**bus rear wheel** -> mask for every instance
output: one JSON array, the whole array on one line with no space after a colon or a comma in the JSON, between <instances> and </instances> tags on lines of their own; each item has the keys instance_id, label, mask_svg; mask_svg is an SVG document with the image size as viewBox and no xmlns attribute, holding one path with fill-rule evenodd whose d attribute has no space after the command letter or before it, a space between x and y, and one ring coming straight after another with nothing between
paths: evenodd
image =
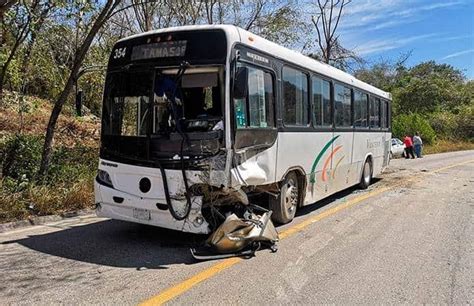
<instances>
[{"instance_id":1,"label":"bus rear wheel","mask_svg":"<svg viewBox=\"0 0 474 306\"><path fill-rule=\"evenodd\" d=\"M364 164L364 165L360 182L359 184L360 188L365 189L367 189L371 183L372 177L372 164L370 160L368 159L367 159Z\"/></svg>"},{"instance_id":2,"label":"bus rear wheel","mask_svg":"<svg viewBox=\"0 0 474 306\"><path fill-rule=\"evenodd\" d=\"M295 216L296 210L299 205L300 198L300 194L299 181L297 176L295 172L290 172L285 178L282 183L279 194L277 198L270 198L269 205L272 211L272 221L279 224L285 224L291 222Z\"/></svg>"}]
</instances>

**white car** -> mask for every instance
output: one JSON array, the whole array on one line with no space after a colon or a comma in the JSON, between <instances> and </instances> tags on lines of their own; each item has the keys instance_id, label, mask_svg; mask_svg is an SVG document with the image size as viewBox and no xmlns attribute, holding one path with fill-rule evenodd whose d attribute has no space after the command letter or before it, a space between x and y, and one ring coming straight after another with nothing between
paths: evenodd
<instances>
[{"instance_id":1,"label":"white car","mask_svg":"<svg viewBox=\"0 0 474 306\"><path fill-rule=\"evenodd\" d=\"M404 156L405 149L405 145L404 144L400 139L396 138L392 138L391 141L391 145L390 158L399 157Z\"/></svg>"}]
</instances>

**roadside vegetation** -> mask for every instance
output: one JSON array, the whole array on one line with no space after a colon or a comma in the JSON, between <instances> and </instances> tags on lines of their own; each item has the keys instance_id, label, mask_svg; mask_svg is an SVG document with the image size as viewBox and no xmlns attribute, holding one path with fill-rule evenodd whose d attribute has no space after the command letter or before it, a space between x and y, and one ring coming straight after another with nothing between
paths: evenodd
<instances>
[{"instance_id":1,"label":"roadside vegetation","mask_svg":"<svg viewBox=\"0 0 474 306\"><path fill-rule=\"evenodd\" d=\"M430 61L410 67L405 64L409 54L397 59L368 64L353 51L344 48L339 40L338 24L345 7L354 4L349 0L319 2L311 8L312 19L305 21L298 18L307 7L299 5L297 0L261 0L152 1L118 0L96 1L42 1L6 0L0 4L0 221L4 222L26 218L35 215L46 215L93 207L93 180L97 169L102 90L107 62L114 43L120 38L152 29L192 24L234 24L288 47L305 46L301 51L309 56L354 74L364 81L393 94L393 135L400 138L419 132L425 141L425 154L474 148L474 81L466 79L463 73L451 66ZM83 113L78 117L74 108L75 97L78 92L83 92ZM331 17L338 22L329 22Z\"/></svg>"},{"instance_id":2,"label":"roadside vegetation","mask_svg":"<svg viewBox=\"0 0 474 306\"><path fill-rule=\"evenodd\" d=\"M52 156L52 165L47 176L40 180L36 179L43 145L43 129L46 124L51 107L50 101L34 97L24 97L23 104L24 108L20 118L17 105L9 102L16 101L10 93L6 93L6 104L0 111L0 156L1 168L0 191L0 222L5 222L27 218L31 216L38 216L64 213L92 207L93 203L93 182L96 171L98 159L99 119L93 115L78 117L74 116L71 110L66 110L59 123L55 147Z\"/></svg>"},{"instance_id":3,"label":"roadside vegetation","mask_svg":"<svg viewBox=\"0 0 474 306\"><path fill-rule=\"evenodd\" d=\"M474 150L474 141L456 140L456 141L441 139L443 140L437 140L431 144L425 145L423 150L424 154L432 154L450 152L457 151L470 150Z\"/></svg>"},{"instance_id":4,"label":"roadside vegetation","mask_svg":"<svg viewBox=\"0 0 474 306\"><path fill-rule=\"evenodd\" d=\"M394 137L402 138L406 135L413 135L418 131L427 147L425 153L444 152L449 149L470 148L470 144L474 143L474 80L468 80L462 72L447 64L439 64L434 61L421 63L412 67L408 67L404 64L408 56L404 56L402 60L391 63L386 61L356 71L356 76L362 80L391 93L393 98L392 109L392 132Z\"/></svg>"}]
</instances>

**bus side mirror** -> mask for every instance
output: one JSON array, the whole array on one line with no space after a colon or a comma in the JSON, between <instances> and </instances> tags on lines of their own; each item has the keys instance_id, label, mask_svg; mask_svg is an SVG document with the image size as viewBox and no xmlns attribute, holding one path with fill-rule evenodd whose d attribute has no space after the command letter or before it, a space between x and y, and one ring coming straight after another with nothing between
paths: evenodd
<instances>
[{"instance_id":1,"label":"bus side mirror","mask_svg":"<svg viewBox=\"0 0 474 306\"><path fill-rule=\"evenodd\" d=\"M236 72L234 82L234 99L244 99L247 97L248 89L248 68L246 67L239 67Z\"/></svg>"}]
</instances>

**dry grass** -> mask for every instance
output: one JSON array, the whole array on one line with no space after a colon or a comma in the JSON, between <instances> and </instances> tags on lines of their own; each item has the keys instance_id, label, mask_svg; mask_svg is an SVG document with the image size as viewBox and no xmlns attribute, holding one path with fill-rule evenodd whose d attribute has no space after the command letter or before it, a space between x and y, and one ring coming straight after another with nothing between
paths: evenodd
<instances>
[{"instance_id":1,"label":"dry grass","mask_svg":"<svg viewBox=\"0 0 474 306\"><path fill-rule=\"evenodd\" d=\"M424 154L433 154L438 153L458 151L467 150L474 150L474 142L470 141L454 140L438 140L433 144L424 146L423 151Z\"/></svg>"},{"instance_id":2,"label":"dry grass","mask_svg":"<svg viewBox=\"0 0 474 306\"><path fill-rule=\"evenodd\" d=\"M26 203L24 202L22 197L22 193L10 193L2 189L0 192L0 223L16 220L24 219L28 216L28 212Z\"/></svg>"},{"instance_id":3,"label":"dry grass","mask_svg":"<svg viewBox=\"0 0 474 306\"><path fill-rule=\"evenodd\" d=\"M57 187L32 185L23 191L12 193L2 187L0 190L0 223L24 219L30 216L41 216L55 214L59 214L93 207L93 185L92 181L84 181L76 182L71 188L65 188ZM0 185L4 182L1 180Z\"/></svg>"},{"instance_id":4,"label":"dry grass","mask_svg":"<svg viewBox=\"0 0 474 306\"><path fill-rule=\"evenodd\" d=\"M2 177L2 167L0 159L0 223L26 219L31 216L39 216L64 213L92 207L94 202L93 180L95 165L90 166L96 162L96 152L99 145L100 131L100 119L92 115L81 117L76 117L70 108L65 107L58 121L54 142L54 148L62 150L55 165L56 170L53 182L47 182L43 185L32 180L14 179L10 177ZM6 91L4 102L0 107L0 140L8 138L19 133L24 135L43 136L53 106L50 101L31 96L21 97L17 93ZM76 159L73 155L78 151Z\"/></svg>"},{"instance_id":5,"label":"dry grass","mask_svg":"<svg viewBox=\"0 0 474 306\"><path fill-rule=\"evenodd\" d=\"M63 200L63 204L62 207L67 211L71 211L93 207L94 201L94 196L93 181L92 180L88 181L83 181L76 183L73 187L69 189Z\"/></svg>"},{"instance_id":6,"label":"dry grass","mask_svg":"<svg viewBox=\"0 0 474 306\"><path fill-rule=\"evenodd\" d=\"M20 114L18 104L19 98L8 92L6 93L8 103L0 110L0 137L20 132L27 135L44 135L52 108L52 103L46 100L40 98L28 96L24 98L24 111ZM55 145L59 145L67 147L72 147L79 143L84 146L98 147L100 136L100 119L92 115L80 117L76 117L69 112L66 108L63 113L59 118L56 130L55 139Z\"/></svg>"}]
</instances>

